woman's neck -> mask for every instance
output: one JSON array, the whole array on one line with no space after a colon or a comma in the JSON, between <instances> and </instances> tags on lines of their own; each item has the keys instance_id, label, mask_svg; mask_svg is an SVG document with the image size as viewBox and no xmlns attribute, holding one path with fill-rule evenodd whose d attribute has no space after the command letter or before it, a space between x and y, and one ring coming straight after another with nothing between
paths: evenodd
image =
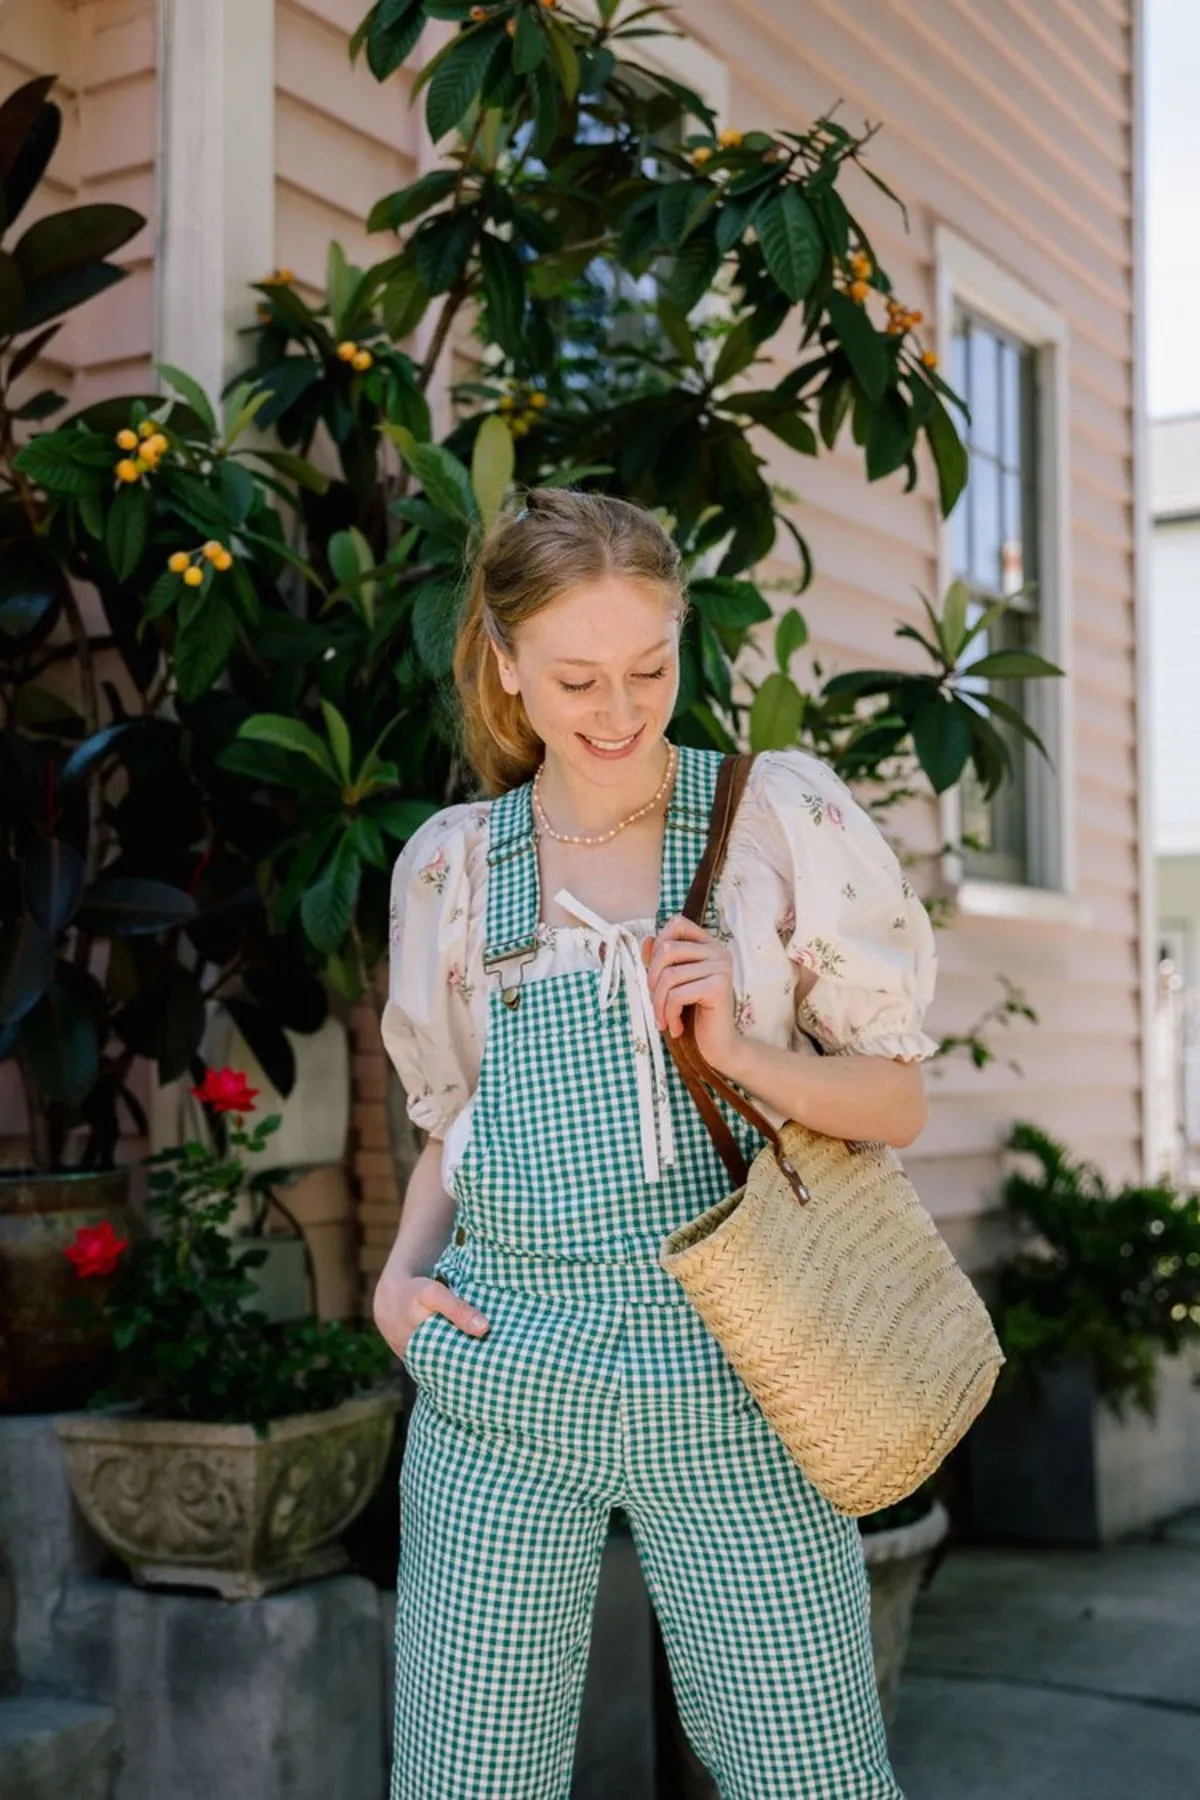
<instances>
[{"instance_id":1,"label":"woman's neck","mask_svg":"<svg viewBox=\"0 0 1200 1800\"><path fill-rule=\"evenodd\" d=\"M611 830L633 813L652 802L670 766L672 751L665 739L659 739L658 755L638 759L640 767L620 786L590 782L553 753L547 752L536 791L543 809L555 831L566 834L594 836ZM670 795L670 786L660 797L660 807L666 805Z\"/></svg>"}]
</instances>

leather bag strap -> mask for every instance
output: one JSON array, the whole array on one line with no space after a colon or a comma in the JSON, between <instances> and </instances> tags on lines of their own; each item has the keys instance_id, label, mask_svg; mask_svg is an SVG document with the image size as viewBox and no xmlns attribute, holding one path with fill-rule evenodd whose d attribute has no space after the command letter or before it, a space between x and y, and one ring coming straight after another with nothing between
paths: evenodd
<instances>
[{"instance_id":1,"label":"leather bag strap","mask_svg":"<svg viewBox=\"0 0 1200 1800\"><path fill-rule=\"evenodd\" d=\"M735 1186L743 1185L748 1174L746 1160L708 1090L716 1092L772 1144L778 1163L800 1201L807 1203L809 1195L802 1179L786 1154L777 1130L763 1114L706 1061L695 1040L693 1005L682 1010L682 1034L677 1038L667 1037L666 1042L681 1076L706 1125L718 1153ZM707 842L681 913L696 924L703 924L713 886L721 871L733 821L751 771L753 752L726 755L718 773Z\"/></svg>"}]
</instances>

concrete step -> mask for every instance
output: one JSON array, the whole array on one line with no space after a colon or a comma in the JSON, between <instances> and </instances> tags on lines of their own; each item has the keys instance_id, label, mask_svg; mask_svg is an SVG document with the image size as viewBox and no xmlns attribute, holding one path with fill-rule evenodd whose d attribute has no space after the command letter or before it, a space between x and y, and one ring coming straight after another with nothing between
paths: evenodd
<instances>
[{"instance_id":1,"label":"concrete step","mask_svg":"<svg viewBox=\"0 0 1200 1800\"><path fill-rule=\"evenodd\" d=\"M18 1693L0 1698L0 1800L111 1800L115 1776L118 1744L114 1709L50 1694Z\"/></svg>"}]
</instances>

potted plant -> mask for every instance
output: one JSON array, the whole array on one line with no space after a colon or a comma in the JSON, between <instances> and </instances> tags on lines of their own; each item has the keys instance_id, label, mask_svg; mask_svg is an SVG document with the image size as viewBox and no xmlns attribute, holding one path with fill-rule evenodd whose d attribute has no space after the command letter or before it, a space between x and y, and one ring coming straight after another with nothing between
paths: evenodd
<instances>
[{"instance_id":1,"label":"potted plant","mask_svg":"<svg viewBox=\"0 0 1200 1800\"><path fill-rule=\"evenodd\" d=\"M1006 1145L1021 1160L1004 1179L1001 1199L1020 1246L993 1271L993 1316L1007 1360L990 1407L967 1435L965 1455L971 1525L988 1537L1092 1544L1108 1540L1200 1501L1200 1397L1193 1386L1191 1348L1200 1338L1200 1198L1157 1185L1110 1185L1099 1171L1033 1124L1017 1124Z\"/></svg>"},{"instance_id":2,"label":"potted plant","mask_svg":"<svg viewBox=\"0 0 1200 1800\"><path fill-rule=\"evenodd\" d=\"M870 1586L871 1630L876 1677L885 1724L892 1725L897 1711L900 1680L908 1648L913 1611L919 1591L929 1575L950 1528L949 1516L931 1480L903 1501L859 1521Z\"/></svg>"},{"instance_id":3,"label":"potted plant","mask_svg":"<svg viewBox=\"0 0 1200 1800\"><path fill-rule=\"evenodd\" d=\"M83 1235L69 1252L82 1279L115 1266L115 1280L103 1306L116 1346L115 1376L85 1410L56 1420L73 1492L90 1524L142 1583L165 1582L213 1588L228 1599L259 1595L346 1567L348 1559L337 1535L366 1505L385 1467L400 1400L391 1353L373 1330L311 1319L276 1324L246 1303L260 1250L242 1248L226 1229L247 1179L239 1151L257 1156L280 1121L277 1113L245 1128L256 1100L243 1075L229 1070L211 1071L195 1093L211 1110L221 1145L192 1140L149 1157L148 1236L124 1243L106 1225Z\"/></svg>"}]
</instances>

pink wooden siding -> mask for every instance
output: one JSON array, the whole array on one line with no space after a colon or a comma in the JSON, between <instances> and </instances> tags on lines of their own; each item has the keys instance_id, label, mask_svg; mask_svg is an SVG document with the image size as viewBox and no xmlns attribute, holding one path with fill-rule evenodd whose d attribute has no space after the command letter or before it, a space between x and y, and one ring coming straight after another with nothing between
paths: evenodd
<instances>
[{"instance_id":1,"label":"pink wooden siding","mask_svg":"<svg viewBox=\"0 0 1200 1800\"><path fill-rule=\"evenodd\" d=\"M1123 0L1003 0L985 9L971 0L812 0L801 12L784 0L694 0L686 24L732 73L731 125L797 127L841 97L843 120L881 122L873 160L908 204L911 230L865 180L852 180L853 199L903 297L933 320L936 300L934 226L944 222L1061 311L1068 325L1071 531L1077 847L1080 898L1091 908L1092 928L965 917L938 935L942 975L933 1029L964 1030L996 996L993 973L1003 971L1025 988L1043 1022L994 1036L1021 1065L1020 1076L1002 1062L982 1074L955 1060L933 1076L934 1117L910 1163L932 1207L970 1262L987 1254L989 1234L977 1223L995 1185L994 1145L1015 1115L1036 1118L1115 1172L1133 1172L1140 1156L1138 837L1133 591L1130 78L1130 6ZM813 547L818 578L802 604L826 666L909 658L891 636L894 621L917 618L913 589L937 590L939 527L927 470L917 493L904 497L899 476L868 488L851 448L814 463L763 440L781 479L803 497L797 516ZM934 808L909 826L909 844L928 859L917 873L928 886L940 833Z\"/></svg>"},{"instance_id":2,"label":"pink wooden siding","mask_svg":"<svg viewBox=\"0 0 1200 1800\"><path fill-rule=\"evenodd\" d=\"M351 261L363 266L387 255L394 240L385 234L370 236L366 230L366 217L376 199L416 178L418 153L417 120L409 109L406 78L403 74L382 86L375 82L362 58L352 70L347 55L348 40L364 9L357 0L276 0L276 258L278 266L292 269L303 286L323 288L328 242L338 240Z\"/></svg>"},{"instance_id":3,"label":"pink wooden siding","mask_svg":"<svg viewBox=\"0 0 1200 1800\"><path fill-rule=\"evenodd\" d=\"M63 109L63 133L47 177L19 223L63 207L105 201L130 205L144 214L149 224L118 256L129 278L69 319L45 358L26 379L30 387L51 383L68 392L75 405L121 391L146 391L153 340L153 282L152 259L157 128L155 0L80 0L73 6L58 0L6 0L0 19L0 93L5 95L35 75L58 74L55 97Z\"/></svg>"}]
</instances>

